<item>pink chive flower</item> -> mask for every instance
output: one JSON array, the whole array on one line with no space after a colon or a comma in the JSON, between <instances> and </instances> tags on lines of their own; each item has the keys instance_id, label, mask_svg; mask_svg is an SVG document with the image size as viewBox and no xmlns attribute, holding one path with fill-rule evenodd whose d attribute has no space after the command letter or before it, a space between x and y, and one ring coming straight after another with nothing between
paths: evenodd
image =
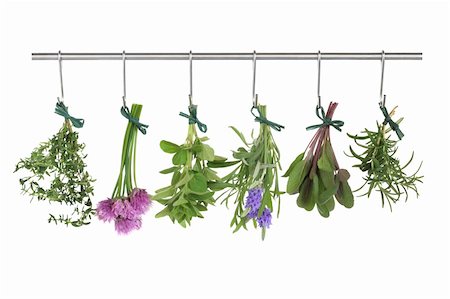
<instances>
[{"instance_id":1,"label":"pink chive flower","mask_svg":"<svg viewBox=\"0 0 450 299\"><path fill-rule=\"evenodd\" d=\"M127 234L133 230L137 230L141 228L142 222L140 218L135 219L131 219L123 218L120 217L115 219L115 230L120 234Z\"/></svg>"},{"instance_id":2,"label":"pink chive flower","mask_svg":"<svg viewBox=\"0 0 450 299\"><path fill-rule=\"evenodd\" d=\"M112 210L113 202L110 198L107 199L99 202L97 206L97 214L99 219L105 222L110 222L110 221L115 219L116 216Z\"/></svg>"},{"instance_id":3,"label":"pink chive flower","mask_svg":"<svg viewBox=\"0 0 450 299\"><path fill-rule=\"evenodd\" d=\"M130 197L130 201L131 205L134 210L136 216L140 216L147 212L151 204L152 199L146 191L145 189L134 188L132 192Z\"/></svg>"}]
</instances>

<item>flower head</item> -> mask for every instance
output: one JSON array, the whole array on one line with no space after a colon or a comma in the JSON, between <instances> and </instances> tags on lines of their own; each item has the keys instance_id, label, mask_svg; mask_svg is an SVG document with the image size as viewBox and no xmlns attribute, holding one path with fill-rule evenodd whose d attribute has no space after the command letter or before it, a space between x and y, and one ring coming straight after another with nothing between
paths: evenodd
<instances>
[{"instance_id":1,"label":"flower head","mask_svg":"<svg viewBox=\"0 0 450 299\"><path fill-rule=\"evenodd\" d=\"M257 221L260 227L263 228L269 228L270 224L271 226L271 221L272 217L270 209L266 208L265 208L262 214L257 219Z\"/></svg>"},{"instance_id":2,"label":"flower head","mask_svg":"<svg viewBox=\"0 0 450 299\"><path fill-rule=\"evenodd\" d=\"M122 218L120 217L115 219L115 230L120 234L127 234L133 230L137 230L141 228L142 223L141 218L132 219Z\"/></svg>"},{"instance_id":3,"label":"flower head","mask_svg":"<svg viewBox=\"0 0 450 299\"><path fill-rule=\"evenodd\" d=\"M151 198L145 189L134 188L130 196L130 202L133 209L136 215L136 216L140 216L144 214L149 208L151 204Z\"/></svg>"},{"instance_id":4,"label":"flower head","mask_svg":"<svg viewBox=\"0 0 450 299\"><path fill-rule=\"evenodd\" d=\"M115 218L115 215L112 210L113 202L110 198L107 199L99 202L97 206L97 214L99 219L105 222L109 222Z\"/></svg>"},{"instance_id":5,"label":"flower head","mask_svg":"<svg viewBox=\"0 0 450 299\"><path fill-rule=\"evenodd\" d=\"M246 200L245 208L250 208L250 210L247 215L248 218L256 218L258 213L258 211L261 205L263 189L260 187L254 187L248 191L247 202Z\"/></svg>"}]
</instances>

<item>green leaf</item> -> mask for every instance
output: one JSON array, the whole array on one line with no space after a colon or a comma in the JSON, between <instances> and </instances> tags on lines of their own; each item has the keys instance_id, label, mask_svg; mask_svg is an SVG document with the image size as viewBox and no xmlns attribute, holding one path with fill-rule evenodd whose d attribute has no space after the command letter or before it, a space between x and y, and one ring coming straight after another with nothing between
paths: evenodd
<instances>
[{"instance_id":1,"label":"green leaf","mask_svg":"<svg viewBox=\"0 0 450 299\"><path fill-rule=\"evenodd\" d=\"M311 198L311 200L315 202L317 204L319 200L319 179L316 173L313 177L312 182Z\"/></svg>"},{"instance_id":2,"label":"green leaf","mask_svg":"<svg viewBox=\"0 0 450 299\"><path fill-rule=\"evenodd\" d=\"M246 142L248 141L246 141L244 136L239 130L238 131L235 127L231 126L230 127L239 137L244 144L248 147L249 147L249 143Z\"/></svg>"},{"instance_id":3,"label":"green leaf","mask_svg":"<svg viewBox=\"0 0 450 299\"><path fill-rule=\"evenodd\" d=\"M334 176L333 172L326 171L319 168L318 173L319 177L321 181L324 185L326 189L333 188L335 185L335 179L334 181L335 176Z\"/></svg>"},{"instance_id":4,"label":"green leaf","mask_svg":"<svg viewBox=\"0 0 450 299\"><path fill-rule=\"evenodd\" d=\"M333 186L322 191L319 195L317 203L323 205L325 205L330 199L331 201L333 197L337 191L339 186L339 184L335 183L337 184L333 184Z\"/></svg>"},{"instance_id":5,"label":"green leaf","mask_svg":"<svg viewBox=\"0 0 450 299\"><path fill-rule=\"evenodd\" d=\"M173 204L173 206L178 206L188 203L188 199L187 201L184 197L180 197L180 198L176 200Z\"/></svg>"},{"instance_id":6,"label":"green leaf","mask_svg":"<svg viewBox=\"0 0 450 299\"><path fill-rule=\"evenodd\" d=\"M295 159L291 164L286 172L282 177L288 177L294 168L302 161L304 156L304 152L303 152L295 158Z\"/></svg>"},{"instance_id":7,"label":"green leaf","mask_svg":"<svg viewBox=\"0 0 450 299\"><path fill-rule=\"evenodd\" d=\"M210 146L206 144L202 144L202 150L199 152L198 157L203 160L212 161L216 160L215 159L214 151Z\"/></svg>"},{"instance_id":8,"label":"green leaf","mask_svg":"<svg viewBox=\"0 0 450 299\"><path fill-rule=\"evenodd\" d=\"M174 172L180 168L175 166L173 167L171 167L160 171L161 174L168 174Z\"/></svg>"},{"instance_id":9,"label":"green leaf","mask_svg":"<svg viewBox=\"0 0 450 299\"><path fill-rule=\"evenodd\" d=\"M160 143L160 147L164 152L169 153L175 153L179 151L180 149L180 147L178 145L168 141L162 140Z\"/></svg>"},{"instance_id":10,"label":"green leaf","mask_svg":"<svg viewBox=\"0 0 450 299\"><path fill-rule=\"evenodd\" d=\"M333 173L334 172L334 168L332 163L328 157L325 153L325 149L322 153L321 157L318 159L317 164L319 169Z\"/></svg>"},{"instance_id":11,"label":"green leaf","mask_svg":"<svg viewBox=\"0 0 450 299\"><path fill-rule=\"evenodd\" d=\"M181 150L177 152L176 152L172 159L172 163L175 165L182 165L186 164L187 160L188 152L187 150Z\"/></svg>"},{"instance_id":12,"label":"green leaf","mask_svg":"<svg viewBox=\"0 0 450 299\"><path fill-rule=\"evenodd\" d=\"M170 209L168 206L166 207L155 215L155 218L159 218L169 215L170 211Z\"/></svg>"},{"instance_id":13,"label":"green leaf","mask_svg":"<svg viewBox=\"0 0 450 299\"><path fill-rule=\"evenodd\" d=\"M208 168L204 168L204 173L208 181L220 181L221 179L214 170Z\"/></svg>"},{"instance_id":14,"label":"green leaf","mask_svg":"<svg viewBox=\"0 0 450 299\"><path fill-rule=\"evenodd\" d=\"M330 214L328 208L324 205L317 204L317 208L319 212L319 214L323 217L328 218Z\"/></svg>"},{"instance_id":15,"label":"green leaf","mask_svg":"<svg viewBox=\"0 0 450 299\"><path fill-rule=\"evenodd\" d=\"M215 191L219 191L224 189L226 188L230 188L235 187L235 185L230 183L222 182L208 182L208 186L211 190Z\"/></svg>"},{"instance_id":16,"label":"green leaf","mask_svg":"<svg viewBox=\"0 0 450 299\"><path fill-rule=\"evenodd\" d=\"M302 208L303 208L308 211L310 211L314 208L315 204L311 197L312 185L312 181L307 177L301 185L299 195L297 199L297 205Z\"/></svg>"},{"instance_id":17,"label":"green leaf","mask_svg":"<svg viewBox=\"0 0 450 299\"><path fill-rule=\"evenodd\" d=\"M175 188L177 188L181 187L187 183L191 180L192 176L189 172L186 172L182 174L179 181L174 184Z\"/></svg>"},{"instance_id":18,"label":"green leaf","mask_svg":"<svg viewBox=\"0 0 450 299\"><path fill-rule=\"evenodd\" d=\"M345 207L349 208L353 207L354 203L354 199L353 194L349 185L347 181L339 183L339 187L335 195L336 199L339 203Z\"/></svg>"},{"instance_id":19,"label":"green leaf","mask_svg":"<svg viewBox=\"0 0 450 299\"><path fill-rule=\"evenodd\" d=\"M307 173L309 170L309 162L305 160L301 160L291 171L288 180L286 191L289 194L295 194L299 192L299 189L304 180L307 175Z\"/></svg>"},{"instance_id":20,"label":"green leaf","mask_svg":"<svg viewBox=\"0 0 450 299\"><path fill-rule=\"evenodd\" d=\"M236 164L240 162L241 161L209 161L207 165L211 168L223 168L231 166Z\"/></svg>"},{"instance_id":21,"label":"green leaf","mask_svg":"<svg viewBox=\"0 0 450 299\"><path fill-rule=\"evenodd\" d=\"M202 193L206 192L208 187L207 185L207 181L206 177L202 174L200 173L196 173L189 182L188 185L190 190L197 193Z\"/></svg>"},{"instance_id":22,"label":"green leaf","mask_svg":"<svg viewBox=\"0 0 450 299\"><path fill-rule=\"evenodd\" d=\"M153 200L157 200L166 198L172 196L175 192L175 187L174 189L171 185L170 188L168 188L156 193L152 198Z\"/></svg>"},{"instance_id":23,"label":"green leaf","mask_svg":"<svg viewBox=\"0 0 450 299\"><path fill-rule=\"evenodd\" d=\"M337 175L337 179L338 177L339 181L344 182L348 181L348 180L350 177L350 173L345 169L339 169Z\"/></svg>"}]
</instances>

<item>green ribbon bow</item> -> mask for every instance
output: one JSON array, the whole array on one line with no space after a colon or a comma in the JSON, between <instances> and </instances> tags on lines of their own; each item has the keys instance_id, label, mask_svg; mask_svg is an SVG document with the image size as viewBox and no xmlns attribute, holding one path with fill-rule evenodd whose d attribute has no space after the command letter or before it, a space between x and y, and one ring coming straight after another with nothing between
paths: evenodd
<instances>
[{"instance_id":1,"label":"green ribbon bow","mask_svg":"<svg viewBox=\"0 0 450 299\"><path fill-rule=\"evenodd\" d=\"M277 131L280 131L285 128L284 126L276 123L269 120L265 117L262 114L259 108L259 107L254 106L251 108L251 112L254 117L255 115L255 121L260 123L265 124L274 129ZM256 115L254 112L255 108L259 114L260 115Z\"/></svg>"},{"instance_id":2,"label":"green ribbon bow","mask_svg":"<svg viewBox=\"0 0 450 299\"><path fill-rule=\"evenodd\" d=\"M197 105L189 105L189 115L183 112L180 112L179 115L183 117L188 118L189 122L189 124L197 124L198 127L201 132L205 133L207 130L207 125L200 122L198 118L197 117Z\"/></svg>"},{"instance_id":3,"label":"green ribbon bow","mask_svg":"<svg viewBox=\"0 0 450 299\"><path fill-rule=\"evenodd\" d=\"M331 126L337 130L342 132L341 128L344 124L344 122L340 120L332 120L331 118L327 118L323 108L322 106L317 106L316 109L316 115L322 120L322 124L313 125L306 128L306 130L312 130L320 128L326 126ZM321 114L320 116L319 112L320 110Z\"/></svg>"},{"instance_id":4,"label":"green ribbon bow","mask_svg":"<svg viewBox=\"0 0 450 299\"><path fill-rule=\"evenodd\" d=\"M141 133L145 135L146 133L146 128L148 128L148 125L140 123L138 118L134 118L131 114L127 106L122 106L121 110L121 114L126 118L134 125L138 128Z\"/></svg>"},{"instance_id":5,"label":"green ribbon bow","mask_svg":"<svg viewBox=\"0 0 450 299\"><path fill-rule=\"evenodd\" d=\"M393 131L395 131L400 141L404 136L404 135L399 126L396 122L392 120L385 106L384 105L380 105L380 109L382 112L385 118L385 119L383 122L384 125L389 124L389 125Z\"/></svg>"},{"instance_id":6,"label":"green ribbon bow","mask_svg":"<svg viewBox=\"0 0 450 299\"><path fill-rule=\"evenodd\" d=\"M64 105L64 103L58 99L58 101L56 105L55 110L54 112L59 115L64 117L65 119L69 119L74 127L78 128L82 128L84 124L84 119L72 117L68 112L68 107Z\"/></svg>"}]
</instances>

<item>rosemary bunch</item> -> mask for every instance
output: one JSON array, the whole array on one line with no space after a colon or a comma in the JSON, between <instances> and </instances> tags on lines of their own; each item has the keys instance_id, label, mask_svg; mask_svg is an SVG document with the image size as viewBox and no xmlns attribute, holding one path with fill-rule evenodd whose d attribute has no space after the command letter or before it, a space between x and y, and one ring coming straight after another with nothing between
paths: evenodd
<instances>
[{"instance_id":1,"label":"rosemary bunch","mask_svg":"<svg viewBox=\"0 0 450 299\"><path fill-rule=\"evenodd\" d=\"M342 205L348 208L352 207L354 203L353 195L348 183L350 175L348 171L340 168L336 158L331 144L330 135L330 125L339 130L344 123L340 121L333 121L332 118L338 103L330 103L326 115L320 106L317 110L317 115L323 120L322 124L306 128L309 129L318 129L305 151L298 156L291 164L289 168L283 177L288 177L287 189L286 190L288 194L298 194L297 205L305 210L310 211L316 206L321 216L328 217L335 206L334 198ZM318 115L321 110L322 116Z\"/></svg>"},{"instance_id":2,"label":"rosemary bunch","mask_svg":"<svg viewBox=\"0 0 450 299\"><path fill-rule=\"evenodd\" d=\"M392 204L396 203L404 194L405 202L408 198L408 191L411 190L418 196L417 183L422 182L423 176L418 175L422 162L420 164L418 168L413 174L409 175L405 174L405 169L410 165L414 157L414 151L408 161L403 166L395 156L398 148L396 140L392 140L388 133L392 130L386 121L380 124L377 121L377 131L371 131L366 129L359 135L355 135L347 134L362 151L359 155L350 145L350 156L359 160L359 163L353 166L366 173L363 185L355 191L360 191L368 184L368 190L360 196L370 197L374 189L380 193L383 208L386 200L392 212ZM396 107L389 113L390 117L394 115ZM402 118L396 122L397 126L402 120Z\"/></svg>"},{"instance_id":3,"label":"rosemary bunch","mask_svg":"<svg viewBox=\"0 0 450 299\"><path fill-rule=\"evenodd\" d=\"M68 206L73 207L73 211L69 214L49 215L48 222L61 223L78 227L89 224L91 217L96 213L92 206L91 197L93 194L92 178L87 171L84 160L86 156L83 152L86 144L78 142L78 133L73 131L71 121L67 117L60 130L47 141L42 143L34 149L29 157L20 160L17 164L14 172L21 170L26 170L29 174L19 180L23 192L40 201L46 201L58 203ZM63 106L59 101L58 105ZM67 112L67 107L63 107Z\"/></svg>"},{"instance_id":4,"label":"rosemary bunch","mask_svg":"<svg viewBox=\"0 0 450 299\"><path fill-rule=\"evenodd\" d=\"M225 186L228 190L222 194L223 198L222 203L228 204L231 198L234 198L235 210L230 226L235 228L233 232L237 232L241 228L247 229L246 225L251 219L256 229L258 224L262 231L262 237L264 240L266 230L271 224L272 213L274 209L273 201L278 199L277 216L279 215L280 207L280 196L283 192L280 191L278 173L281 169L280 160L280 153L271 132L271 126L282 129L283 127L266 120L266 106L259 104L256 108L260 114L260 122L259 135L251 142L247 142L243 134L234 127L231 127L245 145L233 152L233 157L238 160L229 162L211 162L207 164L211 167L227 167L237 163L237 166L227 175L223 179ZM248 192L248 197L244 197Z\"/></svg>"}]
</instances>

